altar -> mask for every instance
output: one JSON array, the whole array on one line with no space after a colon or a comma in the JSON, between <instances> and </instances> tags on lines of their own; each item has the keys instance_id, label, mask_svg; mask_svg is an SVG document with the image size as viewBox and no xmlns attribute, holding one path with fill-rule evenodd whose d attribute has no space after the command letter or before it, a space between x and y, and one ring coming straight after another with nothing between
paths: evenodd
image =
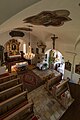
<instances>
[{"instance_id":1,"label":"altar","mask_svg":"<svg viewBox=\"0 0 80 120\"><path fill-rule=\"evenodd\" d=\"M14 71L19 73L23 71L27 70L28 66L27 68L28 64L27 62L20 62L18 63L17 63L11 67L11 71L13 72Z\"/></svg>"},{"instance_id":2,"label":"altar","mask_svg":"<svg viewBox=\"0 0 80 120\"><path fill-rule=\"evenodd\" d=\"M25 61L23 57L23 53L16 55L10 55L9 57L7 51L5 54L5 63L7 67L9 72L11 72L11 67L17 63L24 62Z\"/></svg>"},{"instance_id":3,"label":"altar","mask_svg":"<svg viewBox=\"0 0 80 120\"><path fill-rule=\"evenodd\" d=\"M8 57L11 58L21 57L21 55L13 55L11 56Z\"/></svg>"},{"instance_id":4,"label":"altar","mask_svg":"<svg viewBox=\"0 0 80 120\"><path fill-rule=\"evenodd\" d=\"M10 62L17 61L22 59L21 56L22 55L11 55L13 56L8 56L8 61Z\"/></svg>"}]
</instances>

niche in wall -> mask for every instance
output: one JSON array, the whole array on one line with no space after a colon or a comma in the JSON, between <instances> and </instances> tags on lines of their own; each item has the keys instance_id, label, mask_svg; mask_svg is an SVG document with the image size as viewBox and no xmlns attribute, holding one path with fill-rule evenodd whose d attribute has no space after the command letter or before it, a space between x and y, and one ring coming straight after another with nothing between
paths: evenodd
<instances>
[{"instance_id":1,"label":"niche in wall","mask_svg":"<svg viewBox=\"0 0 80 120\"><path fill-rule=\"evenodd\" d=\"M12 55L18 55L19 54L19 50L20 42L19 43L16 39L12 39L10 40L5 44L6 48L6 52L8 52L9 56Z\"/></svg>"}]
</instances>

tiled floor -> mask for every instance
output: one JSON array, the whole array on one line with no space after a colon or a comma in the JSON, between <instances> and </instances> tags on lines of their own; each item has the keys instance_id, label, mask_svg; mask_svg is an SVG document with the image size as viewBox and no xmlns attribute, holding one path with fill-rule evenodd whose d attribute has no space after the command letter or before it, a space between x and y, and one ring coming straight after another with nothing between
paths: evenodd
<instances>
[{"instance_id":1,"label":"tiled floor","mask_svg":"<svg viewBox=\"0 0 80 120\"><path fill-rule=\"evenodd\" d=\"M43 85L38 88L29 93L28 94L28 98L32 99L34 103L34 114L40 116L40 119L38 120L59 120L60 116L64 113L66 109L57 102L52 96L52 95L49 94L44 87L44 85Z\"/></svg>"}]
</instances>

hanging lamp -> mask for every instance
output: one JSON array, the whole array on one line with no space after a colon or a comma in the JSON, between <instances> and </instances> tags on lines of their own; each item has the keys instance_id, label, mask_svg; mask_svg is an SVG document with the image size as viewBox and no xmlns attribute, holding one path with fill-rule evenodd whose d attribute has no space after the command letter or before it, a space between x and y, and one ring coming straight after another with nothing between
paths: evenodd
<instances>
[{"instance_id":1,"label":"hanging lamp","mask_svg":"<svg viewBox=\"0 0 80 120\"><path fill-rule=\"evenodd\" d=\"M30 31L31 31L33 30L29 28L29 42L28 47L28 51L24 56L25 58L30 60L34 58L35 56L36 55L32 53L31 48L31 40L30 35Z\"/></svg>"}]
</instances>

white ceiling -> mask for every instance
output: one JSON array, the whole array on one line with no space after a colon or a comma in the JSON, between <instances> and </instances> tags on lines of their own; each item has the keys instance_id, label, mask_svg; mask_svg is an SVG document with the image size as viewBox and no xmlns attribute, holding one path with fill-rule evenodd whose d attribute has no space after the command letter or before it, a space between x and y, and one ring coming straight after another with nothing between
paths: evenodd
<instances>
[{"instance_id":1,"label":"white ceiling","mask_svg":"<svg viewBox=\"0 0 80 120\"><path fill-rule=\"evenodd\" d=\"M41 0L0 0L0 24L1 24L7 20L14 15L26 8L30 6L39 1Z\"/></svg>"},{"instance_id":2,"label":"white ceiling","mask_svg":"<svg viewBox=\"0 0 80 120\"><path fill-rule=\"evenodd\" d=\"M27 27L28 24L23 22L23 18L24 19L33 15L35 15L45 10L50 11L65 9L70 11L70 15L68 16L73 20L64 23L64 25L59 27L50 26L48 27L33 25L33 34L40 38L44 40L47 40L48 36L49 38L51 34L56 34L57 37L58 35L58 40L61 42L68 43L66 44L71 44L76 42L76 40L80 34L80 5L79 7L80 0L12 0L0 0L0 30L0 34L4 33L13 29L13 28L20 27Z\"/></svg>"}]
</instances>

